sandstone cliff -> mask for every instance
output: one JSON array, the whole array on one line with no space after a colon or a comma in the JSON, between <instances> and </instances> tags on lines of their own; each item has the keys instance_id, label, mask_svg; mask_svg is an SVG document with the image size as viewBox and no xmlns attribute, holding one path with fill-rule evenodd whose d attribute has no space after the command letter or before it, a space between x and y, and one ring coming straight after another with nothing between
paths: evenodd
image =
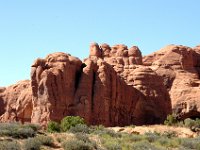
<instances>
[{"instance_id":1,"label":"sandstone cliff","mask_svg":"<svg viewBox=\"0 0 200 150\"><path fill-rule=\"evenodd\" d=\"M156 73L164 79L164 83L169 92L172 105L173 112L178 115L179 119L184 119L189 117L192 118L200 117L200 102L199 98L200 94L200 88L199 71L200 67L199 62L200 57L199 52L199 47L193 48L182 46L171 45L164 48L159 51L147 56L143 59L145 64L150 66Z\"/></svg>"},{"instance_id":2,"label":"sandstone cliff","mask_svg":"<svg viewBox=\"0 0 200 150\"><path fill-rule=\"evenodd\" d=\"M200 59L200 47L191 48L183 46L170 45L150 55L143 57L138 47L134 46L130 48L124 45L115 45L111 47L107 44L98 45L97 43L90 44L90 53L89 57L82 61L77 58L62 52L50 54L44 59L37 59L31 67L31 80L22 81L5 88L0 88L0 121L16 121L38 123L44 126L51 120L59 121L64 117L68 115L78 115L84 117L89 124L102 124L108 126L122 126L132 124L149 124L162 123L165 119L167 115L173 112L183 119L189 117L200 117L199 87Z\"/></svg>"}]
</instances>

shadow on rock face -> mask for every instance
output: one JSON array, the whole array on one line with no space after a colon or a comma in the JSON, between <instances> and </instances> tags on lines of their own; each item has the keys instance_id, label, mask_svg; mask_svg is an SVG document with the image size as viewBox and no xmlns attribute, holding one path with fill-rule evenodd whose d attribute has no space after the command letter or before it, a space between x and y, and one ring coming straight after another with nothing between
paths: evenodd
<instances>
[{"instance_id":1,"label":"shadow on rock face","mask_svg":"<svg viewBox=\"0 0 200 150\"><path fill-rule=\"evenodd\" d=\"M5 109L5 104L1 96L0 98L0 117L3 113L4 115Z\"/></svg>"}]
</instances>

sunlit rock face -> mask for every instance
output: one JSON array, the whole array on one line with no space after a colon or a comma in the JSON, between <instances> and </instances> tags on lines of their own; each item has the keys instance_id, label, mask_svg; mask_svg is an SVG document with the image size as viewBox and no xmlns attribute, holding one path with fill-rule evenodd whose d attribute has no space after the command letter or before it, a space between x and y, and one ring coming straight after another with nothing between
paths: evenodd
<instances>
[{"instance_id":1,"label":"sunlit rock face","mask_svg":"<svg viewBox=\"0 0 200 150\"><path fill-rule=\"evenodd\" d=\"M172 105L172 109L175 114L180 118L178 119L184 119L189 117L192 118L200 118L200 102L199 97L200 91L200 79L199 81L200 73L200 49L198 46L194 48L183 46L170 45L158 51L143 58L143 62L151 68L160 76L164 79L164 84L168 91Z\"/></svg>"},{"instance_id":2,"label":"sunlit rock face","mask_svg":"<svg viewBox=\"0 0 200 150\"><path fill-rule=\"evenodd\" d=\"M140 94L133 87L129 86L121 79L110 65L100 58L97 47L92 47L90 57L83 62L76 58L64 53L57 53L51 54L43 60L37 60L32 66L31 79L31 83L33 95L33 105L32 122L36 123L40 122L42 125L46 125L49 120L60 121L64 117L70 115L78 115L85 118L88 124L102 124L108 126L120 125L121 126L130 124L134 121L134 108L137 102L140 98Z\"/></svg>"},{"instance_id":3,"label":"sunlit rock face","mask_svg":"<svg viewBox=\"0 0 200 150\"><path fill-rule=\"evenodd\" d=\"M0 122L15 121L38 123L45 127L50 120L59 122L64 117L69 115L80 116L84 118L88 124L102 124L106 126L123 126L133 124L137 125L162 123L165 119L167 115L173 112L181 119L189 117L194 118L200 115L199 89L200 79L199 81L200 71L200 47L191 48L183 46L170 45L152 54L142 57L142 53L136 45L129 48L125 45L121 44L110 46L106 43L99 45L96 43L91 43L89 50L89 57L83 61L69 54L61 52L50 54L45 59L37 58L31 67L31 80L20 81L14 85L0 88Z\"/></svg>"}]
</instances>

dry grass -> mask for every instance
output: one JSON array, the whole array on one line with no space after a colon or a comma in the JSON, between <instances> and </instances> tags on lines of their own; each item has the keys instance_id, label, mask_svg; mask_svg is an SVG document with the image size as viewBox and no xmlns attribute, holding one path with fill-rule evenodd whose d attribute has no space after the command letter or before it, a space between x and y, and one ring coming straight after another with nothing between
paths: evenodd
<instances>
[{"instance_id":1,"label":"dry grass","mask_svg":"<svg viewBox=\"0 0 200 150\"><path fill-rule=\"evenodd\" d=\"M127 127L114 127L110 128L117 132L121 132L137 134L144 134L150 132L155 132L163 134L167 132L173 132L177 133L177 137L183 138L190 137L188 138L197 137L198 135L198 133L193 132L188 128L182 127L178 127L162 125L151 125L147 126L143 126Z\"/></svg>"}]
</instances>

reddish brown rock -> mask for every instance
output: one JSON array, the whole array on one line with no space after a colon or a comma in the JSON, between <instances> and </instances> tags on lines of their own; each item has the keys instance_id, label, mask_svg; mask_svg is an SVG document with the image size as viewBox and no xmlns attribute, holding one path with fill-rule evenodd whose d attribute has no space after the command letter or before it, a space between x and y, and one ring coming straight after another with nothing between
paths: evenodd
<instances>
[{"instance_id":1,"label":"reddish brown rock","mask_svg":"<svg viewBox=\"0 0 200 150\"><path fill-rule=\"evenodd\" d=\"M3 108L1 104L1 113L0 120L3 122L12 121L31 122L32 108L33 110L32 103L32 94L31 90L30 81L28 80L24 80L26 81L21 81L16 84L13 85L8 87L5 89L3 91L0 95L0 100L2 104L3 102Z\"/></svg>"},{"instance_id":2,"label":"reddish brown rock","mask_svg":"<svg viewBox=\"0 0 200 150\"><path fill-rule=\"evenodd\" d=\"M0 87L0 116L4 114L6 105L4 99L3 100L4 95L4 91L7 89L4 87Z\"/></svg>"},{"instance_id":3,"label":"reddish brown rock","mask_svg":"<svg viewBox=\"0 0 200 150\"><path fill-rule=\"evenodd\" d=\"M90 53L89 57L92 58L98 58L102 57L102 51L97 43L92 43L90 46Z\"/></svg>"},{"instance_id":4,"label":"reddish brown rock","mask_svg":"<svg viewBox=\"0 0 200 150\"><path fill-rule=\"evenodd\" d=\"M84 117L89 124L103 124L107 126L131 124L134 120L133 113L135 104L139 99L139 94L134 88L127 85L124 81L119 78L114 70L111 66L101 59L98 59L98 55L91 55L97 57L93 61L93 57L88 59L83 63L78 59L64 53L55 53L48 56L44 60L38 59L32 66L32 71L31 75L33 95L33 109L32 122L36 123L40 122L44 126L49 120L60 121L64 117L68 115L78 115ZM98 50L98 47L93 49Z\"/></svg>"},{"instance_id":5,"label":"reddish brown rock","mask_svg":"<svg viewBox=\"0 0 200 150\"><path fill-rule=\"evenodd\" d=\"M139 67L133 71L134 85L133 85L136 89L142 93L143 97L138 102L136 106L135 112L136 120L138 120L139 124L150 124L159 123L164 121L167 115L171 113L171 103L170 99L169 94L163 83L163 78L159 76L151 69L147 67Z\"/></svg>"},{"instance_id":6,"label":"reddish brown rock","mask_svg":"<svg viewBox=\"0 0 200 150\"><path fill-rule=\"evenodd\" d=\"M164 83L167 88L169 92L172 104L173 113L174 113L181 118L179 119L184 119L188 117L194 118L196 117L200 117L200 108L199 93L200 95L199 88L200 83L199 76L199 66L200 68L199 61L200 57L198 47L197 47L193 49L188 47L182 46L180 46L170 45L155 53L147 56L143 60L145 64L151 65L151 68L156 71L156 72L159 76L163 77L165 82Z\"/></svg>"},{"instance_id":7,"label":"reddish brown rock","mask_svg":"<svg viewBox=\"0 0 200 150\"><path fill-rule=\"evenodd\" d=\"M90 53L89 58L85 59L83 62L77 58L62 52L50 54L44 59L37 59L33 64L31 68L31 81L24 81L6 88L0 88L0 100L1 108L0 113L1 117L1 121L18 120L23 122L28 121L46 126L50 120L59 121L64 117L68 115L77 115L85 118L89 124L102 124L108 126L122 126L132 124L149 124L162 123L165 119L167 114L171 113L172 109L179 114L189 114L189 112L199 112L198 108L200 108L197 100L198 94L200 65L199 48L192 49L188 47L171 45L161 50L142 59L142 54L138 47L134 46L130 48L122 44L111 47L107 44L98 45L97 43L90 44ZM181 104L187 102L187 109ZM188 80L184 80L185 76ZM195 103L192 102L194 99Z\"/></svg>"},{"instance_id":8,"label":"reddish brown rock","mask_svg":"<svg viewBox=\"0 0 200 150\"><path fill-rule=\"evenodd\" d=\"M107 57L111 57L110 56L111 47L107 44L105 43L100 46L100 47L102 50L102 56L103 58Z\"/></svg>"},{"instance_id":9,"label":"reddish brown rock","mask_svg":"<svg viewBox=\"0 0 200 150\"><path fill-rule=\"evenodd\" d=\"M78 59L67 54L63 53L55 53L48 56L44 59L38 59L32 66L32 71L31 76L33 95L33 110L32 121L44 125L50 120L60 121L64 116L71 115L78 115L84 117L89 124L103 124L107 126L135 124L156 123L162 122L171 111L171 104L165 88L161 79L157 79L158 83L147 86L145 90L142 88L135 88L137 82L143 82L143 78L136 80L134 74L134 70L142 65L142 56L138 47L132 47L129 51L126 45L116 45L111 48L106 44L99 46L96 42L90 45L90 56L83 63ZM149 75L149 71L145 72L147 74L144 79L153 76L152 80L160 77L156 75L156 73L151 70ZM129 57L135 59L129 64ZM158 105L160 109L153 109ZM144 87L149 82L145 81ZM146 106L149 109L142 109ZM148 94L153 93L153 96ZM150 119L147 119L149 115Z\"/></svg>"}]
</instances>

